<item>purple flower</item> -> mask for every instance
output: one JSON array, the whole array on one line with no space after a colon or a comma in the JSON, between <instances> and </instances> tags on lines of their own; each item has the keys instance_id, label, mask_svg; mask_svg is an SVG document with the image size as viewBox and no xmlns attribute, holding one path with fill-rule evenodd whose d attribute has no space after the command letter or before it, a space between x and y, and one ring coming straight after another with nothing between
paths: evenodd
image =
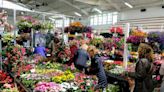
<instances>
[{"instance_id":1,"label":"purple flower","mask_svg":"<svg viewBox=\"0 0 164 92\"><path fill-rule=\"evenodd\" d=\"M149 42L160 42L160 38L161 32L151 32L147 35L149 36L147 37Z\"/></svg>"},{"instance_id":2,"label":"purple flower","mask_svg":"<svg viewBox=\"0 0 164 92\"><path fill-rule=\"evenodd\" d=\"M127 43L139 44L140 43L145 41L145 38L140 36L129 36L127 39Z\"/></svg>"}]
</instances>

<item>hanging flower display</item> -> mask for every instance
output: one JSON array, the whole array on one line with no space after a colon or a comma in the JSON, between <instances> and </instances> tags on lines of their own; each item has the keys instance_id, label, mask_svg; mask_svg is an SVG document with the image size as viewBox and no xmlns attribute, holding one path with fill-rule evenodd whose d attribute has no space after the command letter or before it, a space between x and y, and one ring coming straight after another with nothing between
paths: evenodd
<instances>
[{"instance_id":1,"label":"hanging flower display","mask_svg":"<svg viewBox=\"0 0 164 92\"><path fill-rule=\"evenodd\" d=\"M30 16L23 16L19 19L21 20L17 22L17 26L19 30L19 33L23 33L21 32L26 33L30 33L31 31L31 27L32 29L33 25L38 24L38 21Z\"/></svg>"},{"instance_id":2,"label":"hanging flower display","mask_svg":"<svg viewBox=\"0 0 164 92\"><path fill-rule=\"evenodd\" d=\"M70 26L79 27L83 27L82 23L80 22L74 22L70 24Z\"/></svg>"},{"instance_id":3,"label":"hanging flower display","mask_svg":"<svg viewBox=\"0 0 164 92\"><path fill-rule=\"evenodd\" d=\"M138 44L143 43L141 42L145 42L145 37L141 36L132 36L132 35L127 38L127 43Z\"/></svg>"},{"instance_id":4,"label":"hanging flower display","mask_svg":"<svg viewBox=\"0 0 164 92\"><path fill-rule=\"evenodd\" d=\"M110 30L111 33L117 33L122 35L123 33L123 29L120 27L112 27Z\"/></svg>"},{"instance_id":5,"label":"hanging flower display","mask_svg":"<svg viewBox=\"0 0 164 92\"><path fill-rule=\"evenodd\" d=\"M54 24L51 22L46 21L42 23L44 24L41 25L41 29L46 30L46 29L50 30L54 28Z\"/></svg>"},{"instance_id":6,"label":"hanging flower display","mask_svg":"<svg viewBox=\"0 0 164 92\"><path fill-rule=\"evenodd\" d=\"M143 37L147 37L147 33L140 30L134 29L133 29L131 33L131 35L136 36Z\"/></svg>"},{"instance_id":7,"label":"hanging flower display","mask_svg":"<svg viewBox=\"0 0 164 92\"><path fill-rule=\"evenodd\" d=\"M161 32L150 32L149 34L148 32L148 37L147 37L149 42L160 42L160 36Z\"/></svg>"},{"instance_id":8,"label":"hanging flower display","mask_svg":"<svg viewBox=\"0 0 164 92\"><path fill-rule=\"evenodd\" d=\"M79 22L75 22L71 23L69 27L66 27L64 31L65 31L65 33L75 34L77 31L77 33L81 33L84 32L84 26Z\"/></svg>"}]
</instances>

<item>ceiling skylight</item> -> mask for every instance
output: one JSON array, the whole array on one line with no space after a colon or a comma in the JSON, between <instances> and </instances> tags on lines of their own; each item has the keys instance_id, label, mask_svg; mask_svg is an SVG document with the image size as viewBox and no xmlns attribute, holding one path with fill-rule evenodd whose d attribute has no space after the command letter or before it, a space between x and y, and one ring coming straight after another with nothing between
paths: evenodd
<instances>
[{"instance_id":1,"label":"ceiling skylight","mask_svg":"<svg viewBox=\"0 0 164 92\"><path fill-rule=\"evenodd\" d=\"M26 8L12 2L4 0L0 0L0 7L3 8L12 9L24 11L32 11L30 9Z\"/></svg>"}]
</instances>

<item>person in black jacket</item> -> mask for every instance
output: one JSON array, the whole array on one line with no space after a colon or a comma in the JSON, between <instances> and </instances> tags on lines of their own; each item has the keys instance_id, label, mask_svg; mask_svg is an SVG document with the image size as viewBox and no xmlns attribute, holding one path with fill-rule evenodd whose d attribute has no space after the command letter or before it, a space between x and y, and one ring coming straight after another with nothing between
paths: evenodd
<instances>
[{"instance_id":1,"label":"person in black jacket","mask_svg":"<svg viewBox=\"0 0 164 92\"><path fill-rule=\"evenodd\" d=\"M133 92L153 92L153 82L152 75L154 71L153 62L153 49L148 45L144 43L142 43L139 45L138 52L139 56L138 61L136 64L135 72L126 72L126 75L130 77L135 79L135 87Z\"/></svg>"},{"instance_id":2,"label":"person in black jacket","mask_svg":"<svg viewBox=\"0 0 164 92\"><path fill-rule=\"evenodd\" d=\"M98 51L99 53L98 49L95 48L97 47L91 46L88 48L88 52L91 58L91 61L90 72L93 72L95 75L96 73L96 75L98 79L98 85L94 87L96 88L94 89L102 89L106 88L107 84L107 79L104 69L102 61L100 58L100 54L99 56Z\"/></svg>"}]
</instances>

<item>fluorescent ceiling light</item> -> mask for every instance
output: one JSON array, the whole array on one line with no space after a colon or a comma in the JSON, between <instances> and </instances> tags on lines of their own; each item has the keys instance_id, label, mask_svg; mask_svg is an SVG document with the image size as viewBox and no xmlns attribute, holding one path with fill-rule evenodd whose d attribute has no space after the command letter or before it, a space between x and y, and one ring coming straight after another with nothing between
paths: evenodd
<instances>
[{"instance_id":1,"label":"fluorescent ceiling light","mask_svg":"<svg viewBox=\"0 0 164 92\"><path fill-rule=\"evenodd\" d=\"M123 3L130 8L132 8L134 7L130 4L126 2Z\"/></svg>"},{"instance_id":2,"label":"fluorescent ceiling light","mask_svg":"<svg viewBox=\"0 0 164 92\"><path fill-rule=\"evenodd\" d=\"M76 12L74 12L74 14L81 17L82 15L80 13Z\"/></svg>"},{"instance_id":3,"label":"fluorescent ceiling light","mask_svg":"<svg viewBox=\"0 0 164 92\"><path fill-rule=\"evenodd\" d=\"M101 14L103 12L99 9L95 8L93 10Z\"/></svg>"},{"instance_id":4,"label":"fluorescent ceiling light","mask_svg":"<svg viewBox=\"0 0 164 92\"><path fill-rule=\"evenodd\" d=\"M9 1L3 0L0 5L1 8L13 9L17 10L26 11L32 11L30 9L23 7L14 3Z\"/></svg>"}]
</instances>

